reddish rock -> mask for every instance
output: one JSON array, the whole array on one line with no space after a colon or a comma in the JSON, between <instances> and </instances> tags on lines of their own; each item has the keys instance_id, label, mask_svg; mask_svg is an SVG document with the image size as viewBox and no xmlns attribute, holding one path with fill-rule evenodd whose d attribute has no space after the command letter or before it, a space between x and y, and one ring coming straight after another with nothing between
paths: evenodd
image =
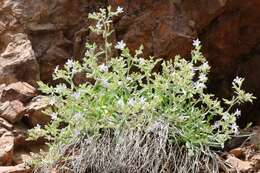
<instances>
[{"instance_id":1,"label":"reddish rock","mask_svg":"<svg viewBox=\"0 0 260 173\"><path fill-rule=\"evenodd\" d=\"M215 18L220 15L225 8L226 1L213 0L199 1L184 1L180 3L169 1L143 0L145 1L134 0L130 1L125 1L119 5L123 7L125 12L120 20L118 21L116 26L117 38L119 40L123 39L131 49L136 49L142 44L144 44L145 50L145 55L154 55L155 57L172 58L177 54L186 55L190 54L192 40L198 37L198 32L207 25ZM119 4L111 0L110 3L116 7Z\"/></svg>"},{"instance_id":2,"label":"reddish rock","mask_svg":"<svg viewBox=\"0 0 260 173\"><path fill-rule=\"evenodd\" d=\"M10 35L8 36L10 40L7 45L4 49L4 52L0 54L0 84L6 83L7 84L20 81L25 81L33 85L36 85L36 82L39 78L39 70L38 63L37 63L31 43L28 39L27 35L22 33L16 33L18 34Z\"/></svg>"},{"instance_id":3,"label":"reddish rock","mask_svg":"<svg viewBox=\"0 0 260 173\"><path fill-rule=\"evenodd\" d=\"M29 152L25 150L21 149L20 150L16 150L14 153L13 157L13 161L16 165L24 163L30 161L32 158Z\"/></svg>"},{"instance_id":4,"label":"reddish rock","mask_svg":"<svg viewBox=\"0 0 260 173\"><path fill-rule=\"evenodd\" d=\"M233 155L238 158L241 158L244 154L242 148L238 147L239 148L235 148L229 151L229 153Z\"/></svg>"},{"instance_id":5,"label":"reddish rock","mask_svg":"<svg viewBox=\"0 0 260 173\"><path fill-rule=\"evenodd\" d=\"M44 125L50 122L51 118L43 112L49 105L49 98L45 96L38 96L34 98L33 98L26 108L28 122L31 127L33 127L37 125L37 124Z\"/></svg>"},{"instance_id":6,"label":"reddish rock","mask_svg":"<svg viewBox=\"0 0 260 173\"><path fill-rule=\"evenodd\" d=\"M241 173L247 173L254 170L253 165L253 163L249 161L243 161L237 158L232 156L228 156L227 160L225 162L229 164L233 170L235 170Z\"/></svg>"},{"instance_id":7,"label":"reddish rock","mask_svg":"<svg viewBox=\"0 0 260 173\"><path fill-rule=\"evenodd\" d=\"M37 95L36 89L32 86L29 84L25 82L15 82L17 83L13 83L7 86L2 90L1 99L2 102L9 101L18 100L24 103L24 102L28 102L31 98Z\"/></svg>"},{"instance_id":8,"label":"reddish rock","mask_svg":"<svg viewBox=\"0 0 260 173\"><path fill-rule=\"evenodd\" d=\"M256 146L260 146L260 126L256 126L254 127L253 128L252 135L250 137L250 143L255 145Z\"/></svg>"},{"instance_id":9,"label":"reddish rock","mask_svg":"<svg viewBox=\"0 0 260 173\"><path fill-rule=\"evenodd\" d=\"M24 115L26 109L25 108L21 102L17 100L13 100L15 101L7 101L1 104L0 107L0 117L2 117L9 121L9 122L14 123L19 121Z\"/></svg>"},{"instance_id":10,"label":"reddish rock","mask_svg":"<svg viewBox=\"0 0 260 173\"><path fill-rule=\"evenodd\" d=\"M12 132L15 139L14 138L15 145L16 147L30 145L31 143L31 142L26 140L28 136L28 126L27 126L23 123L21 122L19 122L13 125L13 127Z\"/></svg>"},{"instance_id":11,"label":"reddish rock","mask_svg":"<svg viewBox=\"0 0 260 173\"><path fill-rule=\"evenodd\" d=\"M14 144L14 137L12 136L4 136L0 137L0 166L9 165L13 164L12 163L13 154Z\"/></svg>"},{"instance_id":12,"label":"reddish rock","mask_svg":"<svg viewBox=\"0 0 260 173\"><path fill-rule=\"evenodd\" d=\"M0 117L0 127L2 127L8 130L12 130L13 129L13 125L7 121L3 118Z\"/></svg>"}]
</instances>

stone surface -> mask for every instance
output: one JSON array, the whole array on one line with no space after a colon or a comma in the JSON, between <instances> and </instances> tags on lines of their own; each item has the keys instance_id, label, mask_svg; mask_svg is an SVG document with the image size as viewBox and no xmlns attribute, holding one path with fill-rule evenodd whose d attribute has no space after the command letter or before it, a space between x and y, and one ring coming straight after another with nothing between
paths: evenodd
<instances>
[{"instance_id":1,"label":"stone surface","mask_svg":"<svg viewBox=\"0 0 260 173\"><path fill-rule=\"evenodd\" d=\"M29 145L31 144L31 142L26 140L27 136L28 137L27 133L28 129L28 125L27 127L24 123L21 122L19 122L13 125L13 127L12 132L15 139L14 138L15 146L17 147Z\"/></svg>"},{"instance_id":2,"label":"stone surface","mask_svg":"<svg viewBox=\"0 0 260 173\"><path fill-rule=\"evenodd\" d=\"M0 127L2 127L8 130L12 130L13 129L13 125L7 121L3 118L0 117Z\"/></svg>"},{"instance_id":3,"label":"stone surface","mask_svg":"<svg viewBox=\"0 0 260 173\"><path fill-rule=\"evenodd\" d=\"M238 158L242 157L244 153L243 154L242 148L238 147L239 148L235 148L229 151L229 153L233 155Z\"/></svg>"},{"instance_id":4,"label":"stone surface","mask_svg":"<svg viewBox=\"0 0 260 173\"><path fill-rule=\"evenodd\" d=\"M32 159L32 158L29 152L25 150L21 149L16 151L15 150L13 157L13 161L16 165L24 163Z\"/></svg>"},{"instance_id":5,"label":"stone surface","mask_svg":"<svg viewBox=\"0 0 260 173\"><path fill-rule=\"evenodd\" d=\"M1 96L1 100L2 102L9 101L18 100L24 103L29 101L32 98L37 95L36 89L32 86L25 82L15 82L17 83L13 83L3 88Z\"/></svg>"},{"instance_id":6,"label":"stone surface","mask_svg":"<svg viewBox=\"0 0 260 173\"><path fill-rule=\"evenodd\" d=\"M8 36L10 40L8 44L0 55L0 84L4 83L7 84L20 81L25 81L33 85L36 85L36 80L40 79L39 78L39 68L32 47L31 43L26 34L22 33L17 33L13 35L8 35ZM1 40L1 35L0 38Z\"/></svg>"},{"instance_id":7,"label":"stone surface","mask_svg":"<svg viewBox=\"0 0 260 173\"><path fill-rule=\"evenodd\" d=\"M227 172L240 172L238 173L259 172L260 170L260 158L259 147L253 143L249 142L245 142L241 147L233 149L227 153L228 152L223 153L222 158L224 159L227 166Z\"/></svg>"},{"instance_id":8,"label":"stone surface","mask_svg":"<svg viewBox=\"0 0 260 173\"><path fill-rule=\"evenodd\" d=\"M245 173L249 172L253 170L253 166L251 162L247 161L243 161L237 158L232 156L228 156L227 160L225 162L231 165L231 169L232 168L237 171L241 173Z\"/></svg>"},{"instance_id":9,"label":"stone surface","mask_svg":"<svg viewBox=\"0 0 260 173\"><path fill-rule=\"evenodd\" d=\"M0 117L2 117L9 121L9 122L14 123L18 121L23 117L25 112L25 108L21 102L17 100L13 100L15 101L7 101L1 104L0 105Z\"/></svg>"},{"instance_id":10,"label":"stone surface","mask_svg":"<svg viewBox=\"0 0 260 173\"><path fill-rule=\"evenodd\" d=\"M43 112L48 106L49 102L49 98L48 97L39 95L31 100L31 101L26 108L28 122L29 124L29 126L33 127L37 125L37 124L44 125L50 122L51 118Z\"/></svg>"},{"instance_id":11,"label":"stone surface","mask_svg":"<svg viewBox=\"0 0 260 173\"><path fill-rule=\"evenodd\" d=\"M123 39L131 49L137 49L142 44L144 44L145 50L145 55L153 55L156 57L173 58L176 54L189 55L191 48L192 40L198 37L198 32L206 26L223 11L226 1L213 0L199 1L184 1L181 3L175 3L172 1L167 1L145 0L143 1L136 0L124 1L119 5L125 7L125 13L119 21L118 21L116 26L117 38L119 40ZM114 1L110 1L115 7L118 3Z\"/></svg>"},{"instance_id":12,"label":"stone surface","mask_svg":"<svg viewBox=\"0 0 260 173\"><path fill-rule=\"evenodd\" d=\"M0 166L2 166L11 165L12 163L13 152L14 146L14 137L12 136L1 136L0 139Z\"/></svg>"}]
</instances>

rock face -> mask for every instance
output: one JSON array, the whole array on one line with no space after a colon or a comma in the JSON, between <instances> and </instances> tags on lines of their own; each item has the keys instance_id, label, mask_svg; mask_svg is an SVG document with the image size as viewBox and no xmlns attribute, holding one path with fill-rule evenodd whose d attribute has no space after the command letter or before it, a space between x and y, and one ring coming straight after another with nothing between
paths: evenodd
<instances>
[{"instance_id":1,"label":"rock face","mask_svg":"<svg viewBox=\"0 0 260 173\"><path fill-rule=\"evenodd\" d=\"M27 35L26 35L22 33L16 33L18 34L8 35L8 36L10 40L4 51L0 55L0 71L1 75L0 77L0 81L1 85L3 83L7 84L20 81L25 81L33 85L35 85L36 80L40 79L39 78L39 70L38 63L37 63L31 43L28 39Z\"/></svg>"},{"instance_id":2,"label":"rock face","mask_svg":"<svg viewBox=\"0 0 260 173\"><path fill-rule=\"evenodd\" d=\"M25 112L25 106L24 108L23 103L17 100L13 100L15 101L7 101L3 103L0 107L0 116L4 118L9 121L9 122L14 123L18 122L22 117Z\"/></svg>"},{"instance_id":3,"label":"rock face","mask_svg":"<svg viewBox=\"0 0 260 173\"><path fill-rule=\"evenodd\" d=\"M32 98L37 95L36 90L36 89L27 83L25 82L15 82L17 83L13 83L4 88L3 89L1 95L1 102L17 100L21 100L22 102L26 102L30 100Z\"/></svg>"},{"instance_id":4,"label":"rock face","mask_svg":"<svg viewBox=\"0 0 260 173\"><path fill-rule=\"evenodd\" d=\"M31 158L30 152L36 152L34 148L43 142L39 141L28 141L25 139L29 136L27 134L29 128L39 123L47 123L46 116L41 116L38 119L34 117L34 124L30 123L32 118L25 118L28 117L34 116L36 111L40 115L42 109L44 108L43 102L41 102L41 111L37 106L32 106L40 104L37 98L41 96L33 97L36 96L36 89L27 83L25 82L18 82L7 85L1 85L0 88L0 172L7 173L5 172L15 173L19 172L24 173L31 172L30 169L21 165L19 165Z\"/></svg>"},{"instance_id":5,"label":"rock face","mask_svg":"<svg viewBox=\"0 0 260 173\"><path fill-rule=\"evenodd\" d=\"M87 18L87 14L107 5L112 5L112 7L123 6L125 13L121 16L115 19L114 24L115 33L113 38L113 42L124 40L132 51L143 44L145 48L144 56L150 55L167 59L172 58L177 54L188 57L190 53L192 40L198 38L203 42L203 50L212 67L210 79L210 90L221 96L229 97L231 93L230 85L233 78L237 75L246 77L245 88L260 98L260 82L259 78L260 56L260 0L245 1L241 0L168 0L111 0L105 1L85 0L53 0L49 1L37 0L32 1L24 0L0 0L0 7L0 116L9 122L2 128L15 137L12 123L21 123L21 118L26 126L33 126L39 123L46 124L49 120L41 111L46 105L41 103L40 97L34 98L37 94L35 87L38 80L42 80L51 84L55 83L50 77L56 65L63 65L68 58L80 59L84 53L84 45L86 40L92 40L88 27L91 23ZM240 120L242 125L248 121L258 121L256 116L259 111L260 99L253 105L247 105L243 108L244 116ZM0 142L11 140L3 138ZM7 158L6 165L10 164Z\"/></svg>"}]
</instances>

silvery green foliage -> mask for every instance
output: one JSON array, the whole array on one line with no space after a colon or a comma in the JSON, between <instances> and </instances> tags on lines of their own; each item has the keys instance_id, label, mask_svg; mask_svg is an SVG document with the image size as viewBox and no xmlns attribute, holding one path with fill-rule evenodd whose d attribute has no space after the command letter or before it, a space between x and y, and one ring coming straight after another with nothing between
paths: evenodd
<instances>
[{"instance_id":1,"label":"silvery green foliage","mask_svg":"<svg viewBox=\"0 0 260 173\"><path fill-rule=\"evenodd\" d=\"M167 124L169 129L168 138L168 142L176 144L185 145L191 156L205 147L223 147L225 142L233 136L239 134L239 130L236 124L236 118L242 113L238 110L234 110L233 106L246 102L251 102L254 98L251 93L247 93L241 89L242 85L244 79L238 77L234 79L232 84L234 91L234 96L230 99L223 99L223 102L211 94L204 92L207 87L208 75L210 68L208 63L201 52L201 45L199 40L193 40L194 48L191 53L191 60L189 61L177 56L172 60L167 61L151 57L146 59L142 57L142 46L132 55L124 42L121 41L114 45L108 41L108 37L112 34L111 28L112 18L124 11L119 7L114 13L109 6L106 10L101 8L99 12L90 14L88 17L97 21L96 26L90 27L91 31L104 37L104 45L99 46L87 43L85 56L82 63L69 58L63 69L57 67L53 75L53 79L61 79L66 82L57 85L53 87L41 82L38 83L42 92L49 95L52 108L45 111L51 116L52 120L49 124L43 127L38 126L30 131L30 139L35 139L41 137L48 139L51 153L45 154L41 161L43 163L50 164L59 157L59 148L67 144L70 144L81 139L98 139L105 132L109 132L114 135L114 140L124 132L131 131L154 131L156 124L162 123ZM74 84L73 79L76 73L84 73L90 81L78 86ZM117 57L110 57L113 48L118 50L119 53ZM154 67L159 64L162 68L161 72L155 72ZM107 60L100 64L101 60ZM223 108L222 103L227 105ZM55 152L56 156L52 156Z\"/></svg>"}]
</instances>

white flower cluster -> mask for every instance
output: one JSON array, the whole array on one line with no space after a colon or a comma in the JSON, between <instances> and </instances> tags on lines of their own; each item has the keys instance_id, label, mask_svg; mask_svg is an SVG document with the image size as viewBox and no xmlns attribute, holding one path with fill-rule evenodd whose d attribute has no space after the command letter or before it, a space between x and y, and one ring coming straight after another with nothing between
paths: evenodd
<instances>
[{"instance_id":1,"label":"white flower cluster","mask_svg":"<svg viewBox=\"0 0 260 173\"><path fill-rule=\"evenodd\" d=\"M98 30L102 30L103 26L104 25L100 23L102 22L98 21L96 25L96 27Z\"/></svg>"},{"instance_id":2,"label":"white flower cluster","mask_svg":"<svg viewBox=\"0 0 260 173\"><path fill-rule=\"evenodd\" d=\"M124 49L126 45L123 41L122 39L119 43L118 41L115 47L115 48L120 50L124 50Z\"/></svg>"},{"instance_id":3,"label":"white flower cluster","mask_svg":"<svg viewBox=\"0 0 260 173\"><path fill-rule=\"evenodd\" d=\"M205 62L200 66L199 67L200 70L202 71L206 71L210 69L210 67L207 61Z\"/></svg>"},{"instance_id":4,"label":"white flower cluster","mask_svg":"<svg viewBox=\"0 0 260 173\"><path fill-rule=\"evenodd\" d=\"M63 83L61 84L56 85L55 92L60 94L64 92L67 88L67 86Z\"/></svg>"},{"instance_id":5,"label":"white flower cluster","mask_svg":"<svg viewBox=\"0 0 260 173\"><path fill-rule=\"evenodd\" d=\"M236 109L235 113L234 113L236 117L240 117L241 115L241 111L238 109Z\"/></svg>"},{"instance_id":6,"label":"white flower cluster","mask_svg":"<svg viewBox=\"0 0 260 173\"><path fill-rule=\"evenodd\" d=\"M51 116L50 114L52 120L56 120L58 117L58 113L54 112L52 114L51 112Z\"/></svg>"},{"instance_id":7,"label":"white flower cluster","mask_svg":"<svg viewBox=\"0 0 260 173\"><path fill-rule=\"evenodd\" d=\"M73 116L76 121L78 121L82 119L83 118L83 114L79 112L75 113L77 114L73 114L75 115Z\"/></svg>"},{"instance_id":8,"label":"white flower cluster","mask_svg":"<svg viewBox=\"0 0 260 173\"><path fill-rule=\"evenodd\" d=\"M117 105L121 108L123 108L125 104L123 99L121 98L117 101Z\"/></svg>"},{"instance_id":9,"label":"white flower cluster","mask_svg":"<svg viewBox=\"0 0 260 173\"><path fill-rule=\"evenodd\" d=\"M74 92L72 95L72 97L76 99L77 100L81 97L81 93L79 92Z\"/></svg>"},{"instance_id":10,"label":"white flower cluster","mask_svg":"<svg viewBox=\"0 0 260 173\"><path fill-rule=\"evenodd\" d=\"M101 79L101 83L104 87L108 88L106 87L109 87L109 80L107 79Z\"/></svg>"},{"instance_id":11,"label":"white flower cluster","mask_svg":"<svg viewBox=\"0 0 260 173\"><path fill-rule=\"evenodd\" d=\"M195 89L200 90L202 90L206 88L206 85L202 82L198 81L193 84L195 88Z\"/></svg>"},{"instance_id":12,"label":"white flower cluster","mask_svg":"<svg viewBox=\"0 0 260 173\"><path fill-rule=\"evenodd\" d=\"M57 100L53 97L52 96L49 100L49 105L51 105L51 106L55 105L56 101Z\"/></svg>"},{"instance_id":13,"label":"white flower cluster","mask_svg":"<svg viewBox=\"0 0 260 173\"><path fill-rule=\"evenodd\" d=\"M102 65L99 65L99 70L102 72L108 72L108 66L104 64L100 64Z\"/></svg>"},{"instance_id":14,"label":"white flower cluster","mask_svg":"<svg viewBox=\"0 0 260 173\"><path fill-rule=\"evenodd\" d=\"M37 132L41 131L41 125L39 124L37 124L34 128L35 131Z\"/></svg>"},{"instance_id":15,"label":"white flower cluster","mask_svg":"<svg viewBox=\"0 0 260 173\"><path fill-rule=\"evenodd\" d=\"M236 85L241 86L243 81L243 79L237 76L235 76L237 77L233 80L232 85Z\"/></svg>"},{"instance_id":16,"label":"white flower cluster","mask_svg":"<svg viewBox=\"0 0 260 173\"><path fill-rule=\"evenodd\" d=\"M136 101L134 98L130 98L127 103L129 103L127 104L133 107L134 105L135 107Z\"/></svg>"},{"instance_id":17,"label":"white flower cluster","mask_svg":"<svg viewBox=\"0 0 260 173\"><path fill-rule=\"evenodd\" d=\"M72 74L74 74L78 72L79 72L79 70L77 66L77 61L71 60L73 59L68 59L68 60L65 64L68 68L69 69L70 69Z\"/></svg>"},{"instance_id":18,"label":"white flower cluster","mask_svg":"<svg viewBox=\"0 0 260 173\"><path fill-rule=\"evenodd\" d=\"M230 121L231 119L232 121L232 115L231 115L226 112L227 113L223 113L225 114L223 115L221 120L215 122L215 125L214 123L213 128L218 129L220 128L222 123L225 124L225 123L229 123ZM238 135L239 133L239 128L237 124L235 123L237 122L233 122L229 124L229 127L235 135ZM237 110L234 112L235 117L237 117L237 118L241 116L241 111L239 109L235 109Z\"/></svg>"},{"instance_id":19,"label":"white flower cluster","mask_svg":"<svg viewBox=\"0 0 260 173\"><path fill-rule=\"evenodd\" d=\"M193 40L193 44L192 45L196 47L199 47L201 43L199 39L195 39L197 40Z\"/></svg>"},{"instance_id":20,"label":"white flower cluster","mask_svg":"<svg viewBox=\"0 0 260 173\"><path fill-rule=\"evenodd\" d=\"M58 71L59 69L59 66L56 66L54 70L55 75Z\"/></svg>"},{"instance_id":21,"label":"white flower cluster","mask_svg":"<svg viewBox=\"0 0 260 173\"><path fill-rule=\"evenodd\" d=\"M71 60L73 59L68 59L68 62L67 60L66 64L68 67L69 68L73 68L75 65L75 61Z\"/></svg>"},{"instance_id":22,"label":"white flower cluster","mask_svg":"<svg viewBox=\"0 0 260 173\"><path fill-rule=\"evenodd\" d=\"M123 13L124 12L122 7L118 6L116 12L119 13Z\"/></svg>"}]
</instances>

